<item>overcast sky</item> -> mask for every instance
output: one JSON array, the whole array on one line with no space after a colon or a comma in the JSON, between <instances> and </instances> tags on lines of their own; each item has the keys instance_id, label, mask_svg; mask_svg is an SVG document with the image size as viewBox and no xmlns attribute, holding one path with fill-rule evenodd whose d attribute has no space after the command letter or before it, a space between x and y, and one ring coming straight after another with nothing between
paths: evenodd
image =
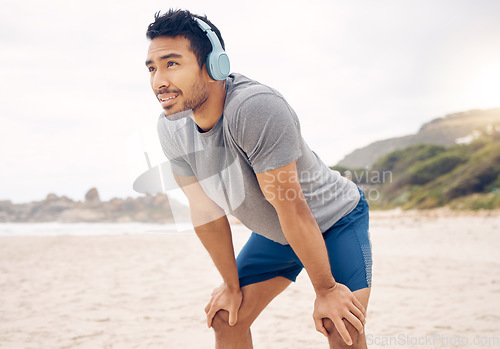
<instances>
[{"instance_id":1,"label":"overcast sky","mask_svg":"<svg viewBox=\"0 0 500 349\"><path fill-rule=\"evenodd\" d=\"M195 13L205 14L221 29L234 72L238 72L276 88L283 94L300 118L304 138L328 165L333 165L351 151L377 140L416 132L423 123L445 114L477 108L500 107L500 0L468 0L290 1L256 0L247 2L186 0L179 1L33 0L2 0L0 15L0 172L1 179L0 198L20 202L44 199L49 192L81 201L89 187L97 187L102 199L134 195L131 187L134 174L130 172L130 139L137 130L153 125L161 109L149 87L148 74L144 64L148 44L144 33L155 12L170 7L188 9Z\"/></svg>"}]
</instances>

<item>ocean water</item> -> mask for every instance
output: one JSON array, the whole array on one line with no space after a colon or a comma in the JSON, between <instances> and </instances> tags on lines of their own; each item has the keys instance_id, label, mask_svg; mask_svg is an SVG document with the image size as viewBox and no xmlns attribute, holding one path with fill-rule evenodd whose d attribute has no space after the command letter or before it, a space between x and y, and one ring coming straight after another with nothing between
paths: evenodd
<instances>
[{"instance_id":1,"label":"ocean water","mask_svg":"<svg viewBox=\"0 0 500 349\"><path fill-rule=\"evenodd\" d=\"M161 234L184 233L195 233L191 225L187 223L177 224L160 224L140 223L136 222L132 223L65 223L49 222L47 223L0 223L0 236L60 236L64 235L73 236L91 236L135 234L133 235L146 234Z\"/></svg>"}]
</instances>

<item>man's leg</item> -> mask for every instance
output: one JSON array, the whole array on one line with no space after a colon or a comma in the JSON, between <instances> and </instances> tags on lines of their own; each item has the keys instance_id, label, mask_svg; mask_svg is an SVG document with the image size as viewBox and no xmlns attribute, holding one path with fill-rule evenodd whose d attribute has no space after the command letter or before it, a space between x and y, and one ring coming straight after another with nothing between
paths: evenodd
<instances>
[{"instance_id":1,"label":"man's leg","mask_svg":"<svg viewBox=\"0 0 500 349\"><path fill-rule=\"evenodd\" d=\"M323 323L329 334L328 339L331 348L367 349L365 333L360 334L347 320L343 320L351 337L353 344L352 346L348 346L344 341L336 329L333 323L330 319L323 319ZM367 309L370 292L371 288L370 287L354 291L353 293L364 307Z\"/></svg>"},{"instance_id":2,"label":"man's leg","mask_svg":"<svg viewBox=\"0 0 500 349\"><path fill-rule=\"evenodd\" d=\"M233 326L229 326L228 322L229 316L228 312L224 310L219 310L213 320L212 326L215 332L216 342L216 349L244 349L253 348L250 330L250 326L266 306L292 282L284 277L279 276L272 279L242 287L243 299L242 304L239 310L237 323Z\"/></svg>"}]
</instances>

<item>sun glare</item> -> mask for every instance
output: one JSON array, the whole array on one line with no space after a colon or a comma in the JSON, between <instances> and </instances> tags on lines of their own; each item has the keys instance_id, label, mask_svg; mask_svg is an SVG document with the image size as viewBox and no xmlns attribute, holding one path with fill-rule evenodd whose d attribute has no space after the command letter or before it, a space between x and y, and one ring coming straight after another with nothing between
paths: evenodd
<instances>
[{"instance_id":1,"label":"sun glare","mask_svg":"<svg viewBox=\"0 0 500 349\"><path fill-rule=\"evenodd\" d=\"M481 68L475 73L472 76L469 87L467 89L467 98L471 100L478 107L483 108L496 107L500 106L500 65L493 66L486 66Z\"/></svg>"}]
</instances>

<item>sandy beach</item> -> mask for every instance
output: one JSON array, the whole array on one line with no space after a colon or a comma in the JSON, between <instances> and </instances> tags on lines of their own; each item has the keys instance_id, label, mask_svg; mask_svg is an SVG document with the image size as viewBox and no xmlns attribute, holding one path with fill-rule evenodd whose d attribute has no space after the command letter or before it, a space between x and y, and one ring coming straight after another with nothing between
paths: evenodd
<instances>
[{"instance_id":1,"label":"sandy beach","mask_svg":"<svg viewBox=\"0 0 500 349\"><path fill-rule=\"evenodd\" d=\"M181 348L197 349L214 347L213 333L207 328L203 310L213 289L220 284L221 280L207 253L193 233L93 236L0 237L0 348L107 348ZM371 222L371 234L374 256L374 278L366 329L369 348L500 348L500 217L426 215L398 212L391 214L373 212ZM328 348L325 338L315 330L312 318L314 294L306 273L302 272L297 282L293 284L265 310L252 328L255 348L280 349L301 349ZM244 244L249 232L241 226L234 226L233 230L236 251Z\"/></svg>"}]
</instances>

